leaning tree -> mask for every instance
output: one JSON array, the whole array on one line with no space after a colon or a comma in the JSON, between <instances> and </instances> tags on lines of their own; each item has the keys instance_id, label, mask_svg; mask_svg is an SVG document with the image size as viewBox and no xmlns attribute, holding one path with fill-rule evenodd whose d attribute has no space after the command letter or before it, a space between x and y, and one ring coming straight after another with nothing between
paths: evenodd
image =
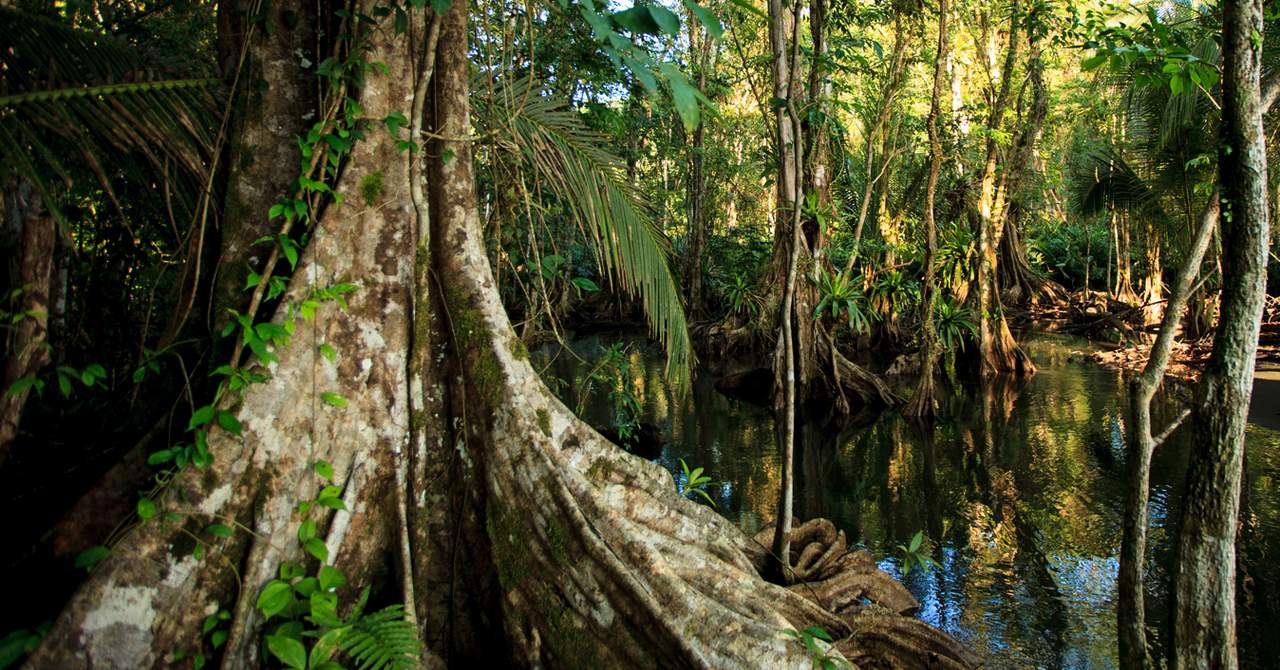
<instances>
[{"instance_id":1,"label":"leaning tree","mask_svg":"<svg viewBox=\"0 0 1280 670\"><path fill-rule=\"evenodd\" d=\"M39 668L170 667L179 651L201 648L202 623L212 611L227 610L222 666L253 667L263 664L264 592L285 566L335 566L351 577L335 591L345 598L372 583L385 601L403 600L429 660L567 667L802 667L819 659L785 631L820 626L833 635L846 658L894 667L967 667L974 659L935 629L889 610L909 610L915 602L863 552L851 552L829 523L802 524L791 534L796 583L787 589L761 579L770 534L752 541L710 509L681 498L663 469L621 451L576 418L540 381L499 300L479 222L469 132L466 5L437 9L363 4L343 22L364 32L348 42L353 65L337 99L348 123L327 146L344 150L327 185L308 176L296 221L313 211L315 224L270 322L245 324L226 374L245 383L242 394L226 394L211 412L217 425L200 440L212 461L176 472L142 515L148 517L116 545L67 605L28 664ZM292 250L270 254L258 286L267 286L278 255L293 263ZM281 70L266 69L263 96L289 90L271 81ZM304 143L304 169L315 159L319 145ZM263 105L256 123L277 123L266 111L288 105ZM345 194L318 209L316 192ZM861 605L866 597L887 607Z\"/></svg>"}]
</instances>

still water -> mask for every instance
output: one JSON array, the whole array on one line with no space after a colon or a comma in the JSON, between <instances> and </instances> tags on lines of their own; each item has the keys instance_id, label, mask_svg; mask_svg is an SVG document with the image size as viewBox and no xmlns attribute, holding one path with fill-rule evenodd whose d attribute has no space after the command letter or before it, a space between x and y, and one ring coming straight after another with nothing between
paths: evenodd
<instances>
[{"instance_id":1,"label":"still water","mask_svg":"<svg viewBox=\"0 0 1280 670\"><path fill-rule=\"evenodd\" d=\"M882 558L881 567L902 579L923 605L920 617L986 653L989 668L1112 668L1116 666L1115 603L1123 498L1126 385L1121 375L1081 360L1084 342L1038 336L1026 345L1040 371L1026 382L957 388L943 404L940 418L928 429L893 412L836 423L811 416L804 422L797 447L796 516L830 518L855 542ZM717 482L709 489L721 512L750 534L774 517L780 475L770 411L726 396L714 390L715 375L704 371L683 398L674 396L663 377L663 353L638 336L606 335L581 338L571 344L579 359L552 346L536 353L545 377L563 380L561 395L572 408L581 402L585 417L598 427L610 425L613 410L606 390L581 383L608 344L627 343L631 390L641 401L645 421L655 424L666 442L657 460L680 479L680 459L703 469ZM1280 432L1249 426L1242 510L1239 637L1242 668L1268 668L1280 666L1280 636L1272 629L1280 619L1280 568L1275 553L1280 545L1280 502L1272 488L1280 469ZM1181 430L1156 453L1153 466L1148 564L1148 621L1161 645L1167 634L1167 597L1179 493L1187 456L1187 437ZM901 549L918 530L925 533L938 567L902 575ZM1159 405L1153 423L1162 426L1173 408Z\"/></svg>"}]
</instances>

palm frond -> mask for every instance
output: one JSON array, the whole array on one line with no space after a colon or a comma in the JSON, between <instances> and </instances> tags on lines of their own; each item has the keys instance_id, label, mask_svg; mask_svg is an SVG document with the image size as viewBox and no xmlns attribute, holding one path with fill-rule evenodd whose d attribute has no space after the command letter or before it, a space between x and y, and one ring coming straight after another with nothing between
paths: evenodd
<instances>
[{"instance_id":1,"label":"palm frond","mask_svg":"<svg viewBox=\"0 0 1280 670\"><path fill-rule=\"evenodd\" d=\"M565 101L543 92L527 77L495 86L493 95L476 99L477 123L483 131L490 134L508 159L519 163L520 171L535 176L546 192L550 192L591 241L600 266L627 293L640 299L652 334L662 343L668 355L667 374L680 386L686 381L693 359L684 310L669 267L670 243L654 225L639 193L627 182L622 161L603 147L604 139L591 131ZM487 86L476 86L473 91L489 90Z\"/></svg>"},{"instance_id":2,"label":"palm frond","mask_svg":"<svg viewBox=\"0 0 1280 670\"><path fill-rule=\"evenodd\" d=\"M173 71L158 72L139 56L139 51L108 37L76 30L42 17L0 7L0 20L6 27L0 34L0 152L12 157L11 168L35 183L50 201L50 176L70 185L72 171L63 160L86 166L119 209L112 182L122 178L151 186L170 178L181 183L171 191L178 209L190 214L205 179L218 125L219 107L215 93L222 81L206 77L184 77ZM56 203L50 202L50 210L57 213Z\"/></svg>"},{"instance_id":3,"label":"palm frond","mask_svg":"<svg viewBox=\"0 0 1280 670\"><path fill-rule=\"evenodd\" d=\"M1078 213L1089 216L1101 213L1109 207L1134 211L1154 206L1157 202L1150 186L1114 147L1103 145L1086 148L1069 166L1069 188L1072 204Z\"/></svg>"}]
</instances>

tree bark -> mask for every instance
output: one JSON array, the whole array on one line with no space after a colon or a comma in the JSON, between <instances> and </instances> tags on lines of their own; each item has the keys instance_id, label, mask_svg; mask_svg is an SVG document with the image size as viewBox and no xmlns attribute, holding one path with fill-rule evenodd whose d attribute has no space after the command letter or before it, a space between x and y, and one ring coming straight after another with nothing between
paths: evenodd
<instances>
[{"instance_id":1,"label":"tree bark","mask_svg":"<svg viewBox=\"0 0 1280 670\"><path fill-rule=\"evenodd\" d=\"M15 390L13 385L21 380L35 377L50 360L47 338L52 270L57 228L54 220L47 213L40 195L29 181L22 178L4 192L3 212L6 227L16 233L18 250L15 289L22 290L12 305L4 305L5 309L12 308L15 314L25 315L13 326L5 343L4 370L0 388L0 468L4 465L10 453L11 445L18 433L22 412L31 391L31 385Z\"/></svg>"},{"instance_id":2,"label":"tree bark","mask_svg":"<svg viewBox=\"0 0 1280 670\"><path fill-rule=\"evenodd\" d=\"M257 4L246 0L221 0L219 13L230 17L219 26L229 42L247 50L245 61L238 74L233 67L227 76L239 76L242 90L229 132L232 138L227 155L231 168L221 222L220 240L209 310L211 328L217 333L230 319L227 309L243 309L248 302L244 284L249 271L261 273L270 246L254 246L255 240L280 232L266 215L271 206L293 191L301 157L295 138L304 135L316 119L318 103L312 76L303 62L319 63L325 56L316 53L317 21L315 3L262 3L260 18L254 14Z\"/></svg>"},{"instance_id":3,"label":"tree bark","mask_svg":"<svg viewBox=\"0 0 1280 670\"><path fill-rule=\"evenodd\" d=\"M1235 624L1235 548L1243 458L1243 445L1265 289L1269 244L1266 153L1260 92L1263 10L1261 0L1227 0L1223 4L1223 98L1219 156L1223 280L1220 315L1212 353L1197 388L1193 411L1194 437L1182 507L1174 586L1173 669L1237 667Z\"/></svg>"}]
</instances>

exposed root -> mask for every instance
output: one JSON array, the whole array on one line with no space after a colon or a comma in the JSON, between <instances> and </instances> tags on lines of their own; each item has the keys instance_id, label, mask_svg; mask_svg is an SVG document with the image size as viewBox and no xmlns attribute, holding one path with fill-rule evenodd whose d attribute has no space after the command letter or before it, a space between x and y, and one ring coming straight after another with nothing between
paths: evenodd
<instances>
[{"instance_id":1,"label":"exposed root","mask_svg":"<svg viewBox=\"0 0 1280 670\"><path fill-rule=\"evenodd\" d=\"M859 397L865 404L875 404L890 407L900 404L903 400L896 394L876 375L846 358L833 343L829 336L825 335L817 339L818 355L831 361L833 368L838 370L837 379L841 389L851 392Z\"/></svg>"},{"instance_id":2,"label":"exposed root","mask_svg":"<svg viewBox=\"0 0 1280 670\"><path fill-rule=\"evenodd\" d=\"M873 556L865 550L849 550L844 533L837 530L830 520L820 518L794 524L791 543L796 583L787 589L841 617L845 636L835 646L857 668L911 669L922 668L970 668L979 666L979 659L947 634L908 615L918 611L919 603L902 584L878 568ZM771 524L752 538L755 545L762 548L771 546L775 529Z\"/></svg>"},{"instance_id":3,"label":"exposed root","mask_svg":"<svg viewBox=\"0 0 1280 670\"><path fill-rule=\"evenodd\" d=\"M980 659L953 638L925 623L913 618L899 616L880 607L865 607L846 619L852 631L851 636L836 643L836 648L857 667L864 670L904 670L935 669L954 670L979 667Z\"/></svg>"},{"instance_id":4,"label":"exposed root","mask_svg":"<svg viewBox=\"0 0 1280 670\"><path fill-rule=\"evenodd\" d=\"M899 614L910 614L919 610L919 603L902 584L878 568L873 556L865 550L852 550L848 547L844 533L836 530L833 523L827 519L817 518L794 526L791 535L791 560L795 583L788 589L814 602L836 615L856 612L868 600ZM758 533L753 540L763 547L772 547L775 528L771 525Z\"/></svg>"}]
</instances>

